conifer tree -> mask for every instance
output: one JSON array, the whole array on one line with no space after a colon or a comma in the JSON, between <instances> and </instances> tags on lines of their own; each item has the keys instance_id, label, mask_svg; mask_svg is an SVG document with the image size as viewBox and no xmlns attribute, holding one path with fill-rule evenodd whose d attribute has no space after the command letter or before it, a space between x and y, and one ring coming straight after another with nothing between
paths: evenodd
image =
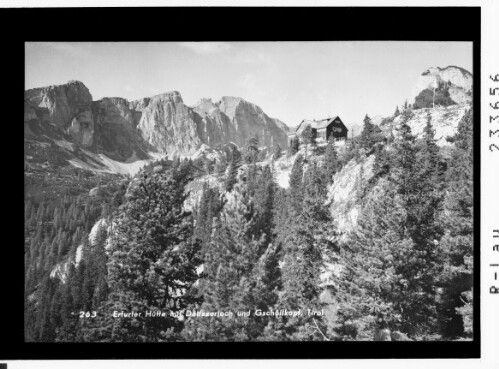
<instances>
[{"instance_id":1,"label":"conifer tree","mask_svg":"<svg viewBox=\"0 0 499 369\"><path fill-rule=\"evenodd\" d=\"M474 234L473 229L474 211L473 180L473 111L471 108L464 116L459 124L446 177L446 193L440 218L441 225L445 232L440 244L440 251L444 256L444 269L441 275L441 282L445 292L443 298L441 309L441 318L444 322L442 328L444 335L452 337L465 334L472 337L472 311L473 259L474 252L473 247Z\"/></svg>"},{"instance_id":2,"label":"conifer tree","mask_svg":"<svg viewBox=\"0 0 499 369\"><path fill-rule=\"evenodd\" d=\"M307 124L301 133L301 137L305 146L305 160L307 160L308 154L308 146L311 145L315 145L315 139L314 134L312 128L309 124Z\"/></svg>"},{"instance_id":3,"label":"conifer tree","mask_svg":"<svg viewBox=\"0 0 499 369\"><path fill-rule=\"evenodd\" d=\"M213 218L218 216L221 209L220 194L217 188L212 188L205 182L203 185L203 189L198 206L196 217L196 223L194 231L194 237L198 239L200 243L201 255L204 255L206 247L208 246L211 240L211 235Z\"/></svg>"},{"instance_id":4,"label":"conifer tree","mask_svg":"<svg viewBox=\"0 0 499 369\"><path fill-rule=\"evenodd\" d=\"M300 144L299 139L298 137L294 137L292 138L291 138L289 147L288 148L288 156L292 156L296 154L299 150Z\"/></svg>"},{"instance_id":5,"label":"conifer tree","mask_svg":"<svg viewBox=\"0 0 499 369\"><path fill-rule=\"evenodd\" d=\"M295 159L290 175L289 179L290 191L290 200L293 211L298 215L301 211L301 205L303 197L303 185L302 187L303 179L303 157L299 153Z\"/></svg>"},{"instance_id":6,"label":"conifer tree","mask_svg":"<svg viewBox=\"0 0 499 369\"><path fill-rule=\"evenodd\" d=\"M183 209L183 203L185 199L184 188L189 179L188 170L179 164L172 169L152 173L140 172L134 186L128 190L127 200L122 207L113 232L111 236L110 255L108 266L110 295L108 299L98 311L100 315L87 330L85 335L87 340L115 342L153 342L168 341L177 339L183 323L169 313L181 311L196 299L190 293L190 288L197 278L196 269L200 262L198 258L199 245L191 238L192 226L190 214ZM133 318L117 319L112 316L114 311L142 314ZM155 319L147 318L144 313L157 310L165 311L168 316Z\"/></svg>"},{"instance_id":7,"label":"conifer tree","mask_svg":"<svg viewBox=\"0 0 499 369\"><path fill-rule=\"evenodd\" d=\"M411 276L409 261L412 256L413 243L404 234L403 220L405 216L405 210L399 196L389 182L383 179L373 190L368 197L365 205L358 220L358 229L351 240L341 246L340 260L343 268L340 276L335 278L335 287L334 294L338 300L338 319L334 328L335 332L339 339L356 340L373 340L377 329L381 328L378 323L378 318L383 316L383 320L392 329L405 322L402 313L409 302L405 296Z\"/></svg>"},{"instance_id":8,"label":"conifer tree","mask_svg":"<svg viewBox=\"0 0 499 369\"><path fill-rule=\"evenodd\" d=\"M270 166L267 165L261 169L260 173L255 177L257 180L257 185L253 193L250 194L254 197L255 211L255 224L253 230L254 235L258 238L262 235L264 235L266 242L270 242L272 234L272 230L274 225L273 218L274 199L276 188L276 186Z\"/></svg>"},{"instance_id":9,"label":"conifer tree","mask_svg":"<svg viewBox=\"0 0 499 369\"><path fill-rule=\"evenodd\" d=\"M360 136L360 146L365 150L367 154L370 154L378 141L381 139L380 128L371 122L371 118L366 114L364 121L363 129Z\"/></svg>"},{"instance_id":10,"label":"conifer tree","mask_svg":"<svg viewBox=\"0 0 499 369\"><path fill-rule=\"evenodd\" d=\"M411 207L408 209L409 217L414 220L414 226L410 230L412 237L416 243L421 244L429 241L434 246L426 245L432 249L441 236L441 231L437 221L437 217L442 199L441 182L440 158L439 149L435 139L433 126L431 122L431 114L428 112L426 124L418 152L417 168L416 173L417 177L414 182L416 187L412 190L415 192L414 199L411 203Z\"/></svg>"},{"instance_id":11,"label":"conifer tree","mask_svg":"<svg viewBox=\"0 0 499 369\"><path fill-rule=\"evenodd\" d=\"M437 247L440 231L436 221L438 210L439 196L437 180L438 152L434 139L430 120L422 143L418 145L407 122L410 116L405 113L394 146L393 159L387 180L381 179L367 200L358 221L358 231L344 249L342 259L345 266L344 278L338 282L341 287L337 294L344 300L340 308L342 319L335 331L342 337L354 337L358 339L373 339L377 330L383 328L378 320L392 329L399 329L406 333L421 336L435 331L437 313L436 306L437 284L441 263Z\"/></svg>"},{"instance_id":12,"label":"conifer tree","mask_svg":"<svg viewBox=\"0 0 499 369\"><path fill-rule=\"evenodd\" d=\"M283 251L284 255L282 271L282 288L276 308L301 311L301 315L293 317L283 316L273 320L267 328L266 333L275 332L274 339L285 340L324 340L327 329L322 316L315 316L310 314L311 311L321 311L322 306L319 297L321 292L320 283L320 274L323 269L323 255L327 250L331 249L334 242L334 234L333 227L328 210L324 205L324 200L327 189L327 180L324 172L319 169L316 164L311 164L305 176L303 206L300 214L288 220L291 225L287 230L287 234L283 236Z\"/></svg>"},{"instance_id":13,"label":"conifer tree","mask_svg":"<svg viewBox=\"0 0 499 369\"><path fill-rule=\"evenodd\" d=\"M257 161L258 157L258 150L259 142L258 137L259 136L255 135L249 139L248 142L246 149L245 161L249 164L254 163Z\"/></svg>"},{"instance_id":14,"label":"conifer tree","mask_svg":"<svg viewBox=\"0 0 499 369\"><path fill-rule=\"evenodd\" d=\"M255 218L255 213L253 201L245 185L238 182L234 187L232 192L226 194L227 198L219 220L215 220L210 246L205 256L203 273L205 277L200 282L199 290L201 291L204 301L198 309L206 311L233 311L233 318L221 317L214 317L210 319L191 318L187 322L183 333L185 340L218 341L244 341L257 339L262 332L268 319L255 316L253 310L258 308L266 309L268 304L273 302L271 296L272 283L268 283L267 279L274 253L273 249L264 249L265 242L263 236L257 239L253 233ZM249 316L236 316L237 311L252 311Z\"/></svg>"},{"instance_id":15,"label":"conifer tree","mask_svg":"<svg viewBox=\"0 0 499 369\"><path fill-rule=\"evenodd\" d=\"M324 170L329 184L332 183L334 174L338 172L340 168L339 162L336 150L334 143L334 138L330 137L327 144L324 159Z\"/></svg>"},{"instance_id":16,"label":"conifer tree","mask_svg":"<svg viewBox=\"0 0 499 369\"><path fill-rule=\"evenodd\" d=\"M277 160L281 157L282 153L281 154L282 149L279 143L278 143L274 146L273 151L273 160Z\"/></svg>"},{"instance_id":17,"label":"conifer tree","mask_svg":"<svg viewBox=\"0 0 499 369\"><path fill-rule=\"evenodd\" d=\"M232 149L230 161L228 167L226 180L225 178L225 190L227 191L231 191L234 185L237 181L237 178L238 170L240 166L240 154L237 148L233 147Z\"/></svg>"}]
</instances>

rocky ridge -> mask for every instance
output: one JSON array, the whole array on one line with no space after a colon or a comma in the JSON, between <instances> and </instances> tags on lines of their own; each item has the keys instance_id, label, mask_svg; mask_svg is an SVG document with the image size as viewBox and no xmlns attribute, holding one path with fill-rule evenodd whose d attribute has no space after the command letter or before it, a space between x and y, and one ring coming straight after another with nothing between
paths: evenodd
<instances>
[{"instance_id":1,"label":"rocky ridge","mask_svg":"<svg viewBox=\"0 0 499 369\"><path fill-rule=\"evenodd\" d=\"M66 84L25 90L24 114L25 134L25 151L29 157L37 156L36 150L26 150L26 142L33 144L43 151L58 146L57 150L46 156L58 156L57 166L65 163L73 164L79 160L98 170L113 170L98 158L103 155L119 163L152 160L156 155L190 157L199 153L201 148L205 146L214 148L231 142L239 146L245 145L250 137L259 136L260 146L273 146L278 143L283 147L287 147L287 135L285 126L281 121L268 117L261 108L238 97L224 97L218 102L214 103L209 99L203 99L193 107L185 105L179 92L173 91L133 101L118 97L107 97L94 102L87 87L79 81L71 81ZM93 163L89 162L83 155L77 155L79 149L87 150L86 155L93 157ZM77 157L72 162L68 160ZM62 146L56 142L63 142Z\"/></svg>"}]
</instances>

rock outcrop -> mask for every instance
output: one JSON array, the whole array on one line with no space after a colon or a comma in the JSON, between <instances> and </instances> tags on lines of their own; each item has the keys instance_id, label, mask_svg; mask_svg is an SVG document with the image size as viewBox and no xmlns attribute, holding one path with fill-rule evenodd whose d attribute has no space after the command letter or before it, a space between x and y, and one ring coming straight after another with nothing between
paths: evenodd
<instances>
[{"instance_id":1,"label":"rock outcrop","mask_svg":"<svg viewBox=\"0 0 499 369\"><path fill-rule=\"evenodd\" d=\"M260 146L274 147L277 143L283 147L287 147L287 131L283 122L269 117L261 108L238 97L227 97L223 97L219 102L214 103L209 99L203 99L193 108L196 114L195 118L198 125L198 133L203 143L214 146L232 142L239 146L244 146L251 137L258 136Z\"/></svg>"},{"instance_id":2,"label":"rock outcrop","mask_svg":"<svg viewBox=\"0 0 499 369\"><path fill-rule=\"evenodd\" d=\"M94 127L91 107L92 103L92 97L87 87L82 83L78 81L71 81L66 84L62 85L37 88L25 91L25 122L36 119L56 125L65 130L73 139L77 143L83 147L91 147L93 143Z\"/></svg>"},{"instance_id":3,"label":"rock outcrop","mask_svg":"<svg viewBox=\"0 0 499 369\"><path fill-rule=\"evenodd\" d=\"M257 136L261 146L273 146L278 143L285 148L287 144L286 132L283 128L283 123L266 115L261 108L240 98L234 97L223 97L220 101L215 103L210 99L202 99L192 108L184 104L181 95L176 91L171 92L132 102L131 106L141 114L137 128L144 140L159 151L169 155L190 156L195 155L203 145L214 147L232 142L239 146L244 146L251 137Z\"/></svg>"},{"instance_id":4,"label":"rock outcrop","mask_svg":"<svg viewBox=\"0 0 499 369\"><path fill-rule=\"evenodd\" d=\"M170 155L190 156L196 152L203 142L201 140L198 134L197 127L192 109L184 104L180 94L176 91L155 96L147 100L143 100L142 104L137 104L142 110L140 119L137 128L142 138L159 152L166 153Z\"/></svg>"},{"instance_id":5,"label":"rock outcrop","mask_svg":"<svg viewBox=\"0 0 499 369\"><path fill-rule=\"evenodd\" d=\"M336 228L341 235L345 236L354 231L357 224L357 219L361 209L361 199L364 191L365 191L368 183L373 176L373 168L375 157L376 156L372 155L368 157L350 161L337 173L334 176L332 185L328 189L328 196L326 204L329 206L332 217L334 220Z\"/></svg>"},{"instance_id":6,"label":"rock outcrop","mask_svg":"<svg viewBox=\"0 0 499 369\"><path fill-rule=\"evenodd\" d=\"M411 132L417 137L422 138L428 115L431 117L431 121L435 131L435 138L439 146L447 146L451 145L446 138L453 136L457 131L458 124L466 112L471 107L468 105L453 105L446 107L439 107L413 110L410 118L407 123L411 128ZM396 137L398 133L397 129L401 122L401 116L398 116L393 119L374 121L373 122L378 123L381 129L388 135L392 134Z\"/></svg>"},{"instance_id":7,"label":"rock outcrop","mask_svg":"<svg viewBox=\"0 0 499 369\"><path fill-rule=\"evenodd\" d=\"M423 72L419 78L414 91L415 96L425 89L432 90L443 84L447 84L450 98L458 104L465 104L470 103L472 99L473 77L470 72L462 68L454 66L449 66L444 68L436 67L432 67Z\"/></svg>"}]
</instances>

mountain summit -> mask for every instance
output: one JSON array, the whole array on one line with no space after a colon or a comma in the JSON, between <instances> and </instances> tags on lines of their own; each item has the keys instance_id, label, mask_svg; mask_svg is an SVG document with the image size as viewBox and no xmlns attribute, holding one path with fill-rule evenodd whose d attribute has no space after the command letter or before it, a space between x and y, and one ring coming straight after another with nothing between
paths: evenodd
<instances>
[{"instance_id":1,"label":"mountain summit","mask_svg":"<svg viewBox=\"0 0 499 369\"><path fill-rule=\"evenodd\" d=\"M460 67L454 66L448 66L444 68L436 67L432 67L428 69L421 74L415 87L414 94L416 96L427 90L433 91L433 89L440 90L445 89L448 93L449 98L454 102L458 104L463 104L470 103L471 101L473 82L473 77L470 72Z\"/></svg>"}]
</instances>

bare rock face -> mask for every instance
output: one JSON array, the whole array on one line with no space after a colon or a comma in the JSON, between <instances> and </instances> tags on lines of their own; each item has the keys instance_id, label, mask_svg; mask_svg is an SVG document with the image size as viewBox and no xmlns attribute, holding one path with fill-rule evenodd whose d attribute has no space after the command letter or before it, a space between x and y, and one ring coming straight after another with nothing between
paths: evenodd
<instances>
[{"instance_id":1,"label":"bare rock face","mask_svg":"<svg viewBox=\"0 0 499 369\"><path fill-rule=\"evenodd\" d=\"M240 98L234 97L223 97L219 102L215 103L210 99L203 99L192 108L185 105L179 93L175 91L146 99L138 100L132 103L133 108L140 111L141 115L138 128L144 140L161 152L171 155L191 156L197 152L201 145L217 146L232 142L239 146L244 146L251 137L258 136L260 146L273 146L278 143L283 147L287 147L287 137L286 132L283 128L283 123L267 116L261 108Z\"/></svg>"},{"instance_id":2,"label":"bare rock face","mask_svg":"<svg viewBox=\"0 0 499 369\"><path fill-rule=\"evenodd\" d=\"M284 123L265 114L261 108L238 97L222 97L221 101L214 103L208 99L201 100L193 109L197 114L198 131L203 142L209 145L217 145L232 142L239 146L244 146L251 137L258 136L260 146L272 147L279 143L283 148L287 147L287 132Z\"/></svg>"},{"instance_id":3,"label":"bare rock face","mask_svg":"<svg viewBox=\"0 0 499 369\"><path fill-rule=\"evenodd\" d=\"M72 120L68 128L68 132L72 137L80 146L85 147L91 147L93 143L94 133L94 128L92 112L90 110L86 110L76 115Z\"/></svg>"},{"instance_id":4,"label":"bare rock face","mask_svg":"<svg viewBox=\"0 0 499 369\"><path fill-rule=\"evenodd\" d=\"M459 104L463 104L470 103L472 99L473 76L470 72L462 68L454 66L449 66L444 68L436 67L432 67L422 73L418 80L415 90L415 96L425 89L433 90L435 88L444 83L449 84L449 95L452 100Z\"/></svg>"},{"instance_id":5,"label":"bare rock face","mask_svg":"<svg viewBox=\"0 0 499 369\"><path fill-rule=\"evenodd\" d=\"M197 132L197 127L192 110L184 104L179 93L175 91L152 97L143 109L137 128L144 140L160 152L175 155L191 155L195 153L202 143Z\"/></svg>"},{"instance_id":6,"label":"bare rock face","mask_svg":"<svg viewBox=\"0 0 499 369\"><path fill-rule=\"evenodd\" d=\"M110 157L119 161L124 161L135 155L138 159L147 159L146 149L140 147L141 141L141 137L137 134L136 129L137 122L134 111L130 109L130 103L125 99L117 97L111 98L104 98L93 103L92 107L96 131L94 148L103 152Z\"/></svg>"},{"instance_id":7,"label":"bare rock face","mask_svg":"<svg viewBox=\"0 0 499 369\"><path fill-rule=\"evenodd\" d=\"M94 127L91 107L92 101L92 97L87 87L82 83L78 81L71 81L66 84L32 89L25 91L25 119L34 119L34 112L40 120L40 118L58 126L62 128L68 132L78 144L84 147L90 147L93 142Z\"/></svg>"},{"instance_id":8,"label":"bare rock face","mask_svg":"<svg viewBox=\"0 0 499 369\"><path fill-rule=\"evenodd\" d=\"M336 228L340 234L347 236L356 229L358 216L361 210L361 205L360 198L368 183L374 175L373 168L375 157L372 155L366 158L364 157L358 160L352 160L345 165L339 172L334 175L333 183L328 189L328 196L326 204L329 205L330 211L335 223Z\"/></svg>"},{"instance_id":9,"label":"bare rock face","mask_svg":"<svg viewBox=\"0 0 499 369\"><path fill-rule=\"evenodd\" d=\"M234 97L223 97L219 104L220 111L230 118L234 132L238 132L231 141L239 145L244 145L252 136L256 135L259 137L260 145L271 147L279 143L283 148L287 147L287 134L280 126L278 122L265 114L261 108L240 98Z\"/></svg>"},{"instance_id":10,"label":"bare rock face","mask_svg":"<svg viewBox=\"0 0 499 369\"><path fill-rule=\"evenodd\" d=\"M122 125L125 129L129 129L134 128L134 120L133 111L129 107L129 103L126 99L117 97L109 98L107 97L93 103L93 108L98 114L98 118L102 121Z\"/></svg>"}]
</instances>

